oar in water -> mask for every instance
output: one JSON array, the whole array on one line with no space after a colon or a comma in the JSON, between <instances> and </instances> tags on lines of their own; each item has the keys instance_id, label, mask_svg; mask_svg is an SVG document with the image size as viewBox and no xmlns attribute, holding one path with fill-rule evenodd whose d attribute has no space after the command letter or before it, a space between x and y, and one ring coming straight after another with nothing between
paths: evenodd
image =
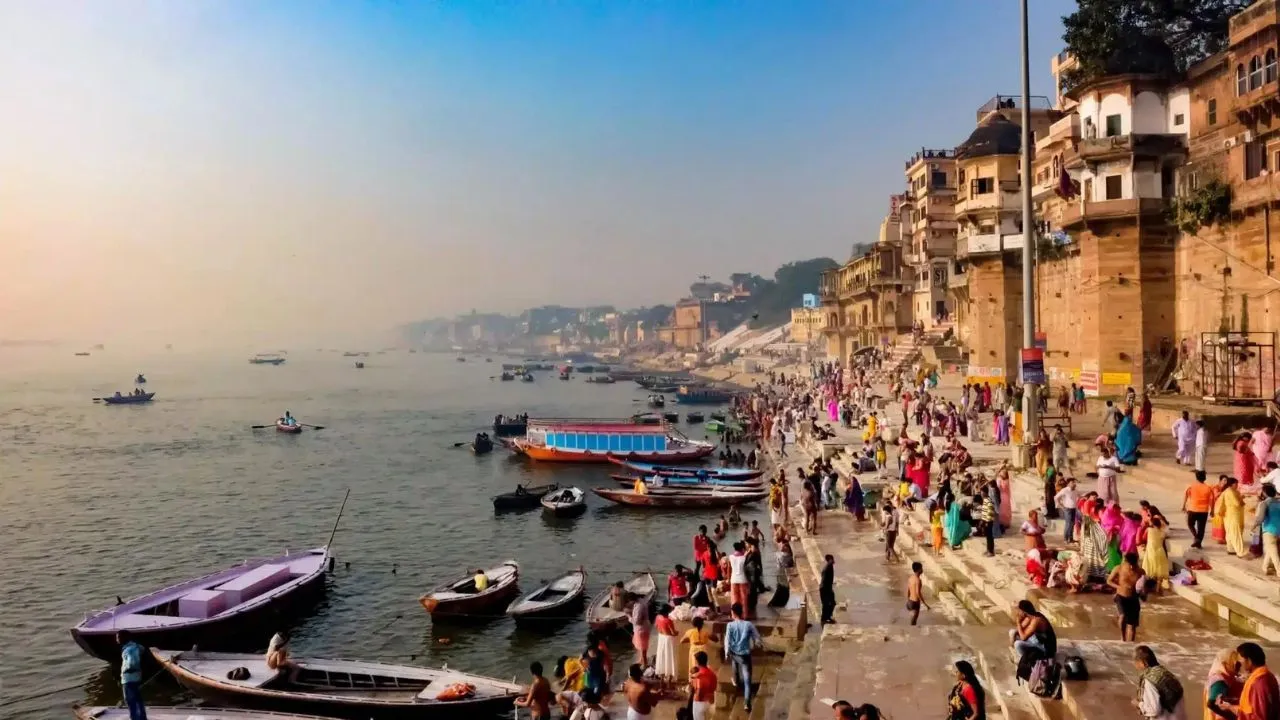
<instances>
[{"instance_id":1,"label":"oar in water","mask_svg":"<svg viewBox=\"0 0 1280 720\"><path fill-rule=\"evenodd\" d=\"M300 426L313 428L311 429L316 430L320 430L325 428L325 426L314 425L303 423L298 423Z\"/></svg>"}]
</instances>

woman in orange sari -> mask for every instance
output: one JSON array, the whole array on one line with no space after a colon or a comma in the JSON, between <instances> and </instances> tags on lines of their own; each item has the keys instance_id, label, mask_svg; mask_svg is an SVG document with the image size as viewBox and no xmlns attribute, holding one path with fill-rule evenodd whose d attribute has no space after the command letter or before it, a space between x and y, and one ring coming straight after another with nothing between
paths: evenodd
<instances>
[{"instance_id":1,"label":"woman in orange sari","mask_svg":"<svg viewBox=\"0 0 1280 720\"><path fill-rule=\"evenodd\" d=\"M1225 475L1220 475L1218 483L1214 488L1210 506L1213 510L1210 521L1211 527L1211 537L1216 543L1221 545L1226 543L1226 534L1224 516L1219 513L1218 499L1223 491L1229 478Z\"/></svg>"}]
</instances>

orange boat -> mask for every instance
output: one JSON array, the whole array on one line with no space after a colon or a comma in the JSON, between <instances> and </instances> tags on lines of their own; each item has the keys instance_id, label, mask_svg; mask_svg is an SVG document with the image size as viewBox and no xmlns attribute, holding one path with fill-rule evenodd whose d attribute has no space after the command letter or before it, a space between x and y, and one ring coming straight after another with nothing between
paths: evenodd
<instances>
[{"instance_id":1,"label":"orange boat","mask_svg":"<svg viewBox=\"0 0 1280 720\"><path fill-rule=\"evenodd\" d=\"M710 455L717 449L714 444L692 440L681 435L668 425L641 425L631 421L609 420L550 419L540 420L530 419L525 437L511 441L511 448L534 460L557 462L604 463L619 460L642 462L676 463L697 461Z\"/></svg>"}]
</instances>

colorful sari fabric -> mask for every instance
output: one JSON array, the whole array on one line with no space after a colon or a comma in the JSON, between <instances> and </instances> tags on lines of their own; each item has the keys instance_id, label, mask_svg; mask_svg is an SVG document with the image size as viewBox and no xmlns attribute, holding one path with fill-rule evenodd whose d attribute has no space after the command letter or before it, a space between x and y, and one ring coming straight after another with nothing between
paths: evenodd
<instances>
[{"instance_id":1,"label":"colorful sari fabric","mask_svg":"<svg viewBox=\"0 0 1280 720\"><path fill-rule=\"evenodd\" d=\"M1141 442L1141 431L1129 416L1125 416L1117 430L1115 440L1117 457L1124 465L1135 465L1138 460L1137 452Z\"/></svg>"}]
</instances>

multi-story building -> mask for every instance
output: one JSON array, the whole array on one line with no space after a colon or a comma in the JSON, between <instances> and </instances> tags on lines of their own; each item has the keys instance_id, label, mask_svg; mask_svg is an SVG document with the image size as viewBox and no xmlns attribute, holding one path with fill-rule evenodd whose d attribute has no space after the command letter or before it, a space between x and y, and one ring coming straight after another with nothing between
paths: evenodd
<instances>
[{"instance_id":1,"label":"multi-story building","mask_svg":"<svg viewBox=\"0 0 1280 720\"><path fill-rule=\"evenodd\" d=\"M798 343L811 344L821 339L822 335L821 331L825 321L824 313L820 307L801 307L791 309L790 341Z\"/></svg>"},{"instance_id":2,"label":"multi-story building","mask_svg":"<svg viewBox=\"0 0 1280 720\"><path fill-rule=\"evenodd\" d=\"M998 382L1015 375L1022 341L1021 288L1022 279L1020 253L1024 243L1021 188L1021 99L997 96L979 108L977 129L955 150L958 188L955 212L959 226L955 268L967 279L963 287L958 284L954 291L967 302L957 304L958 335L969 347L969 376ZM1033 96L1030 114L1032 135L1045 132L1060 115L1046 98Z\"/></svg>"},{"instance_id":3,"label":"multi-story building","mask_svg":"<svg viewBox=\"0 0 1280 720\"><path fill-rule=\"evenodd\" d=\"M951 273L956 247L957 225L954 206L956 197L956 158L953 150L923 148L904 163L910 209L904 228L904 260L909 269L913 290L913 317L928 329L940 321L950 318L956 305L956 296L949 291Z\"/></svg>"},{"instance_id":4,"label":"multi-story building","mask_svg":"<svg viewBox=\"0 0 1280 720\"><path fill-rule=\"evenodd\" d=\"M842 266L823 273L819 294L824 318L822 332L827 338L827 356L845 363L856 350L889 342L900 333L909 331L912 320L911 308L914 289L910 272L903 264L903 249L908 232L904 223L909 219L910 205L906 195L891 196L890 212L881 223L878 240L872 248L861 255L852 258Z\"/></svg>"}]
</instances>

